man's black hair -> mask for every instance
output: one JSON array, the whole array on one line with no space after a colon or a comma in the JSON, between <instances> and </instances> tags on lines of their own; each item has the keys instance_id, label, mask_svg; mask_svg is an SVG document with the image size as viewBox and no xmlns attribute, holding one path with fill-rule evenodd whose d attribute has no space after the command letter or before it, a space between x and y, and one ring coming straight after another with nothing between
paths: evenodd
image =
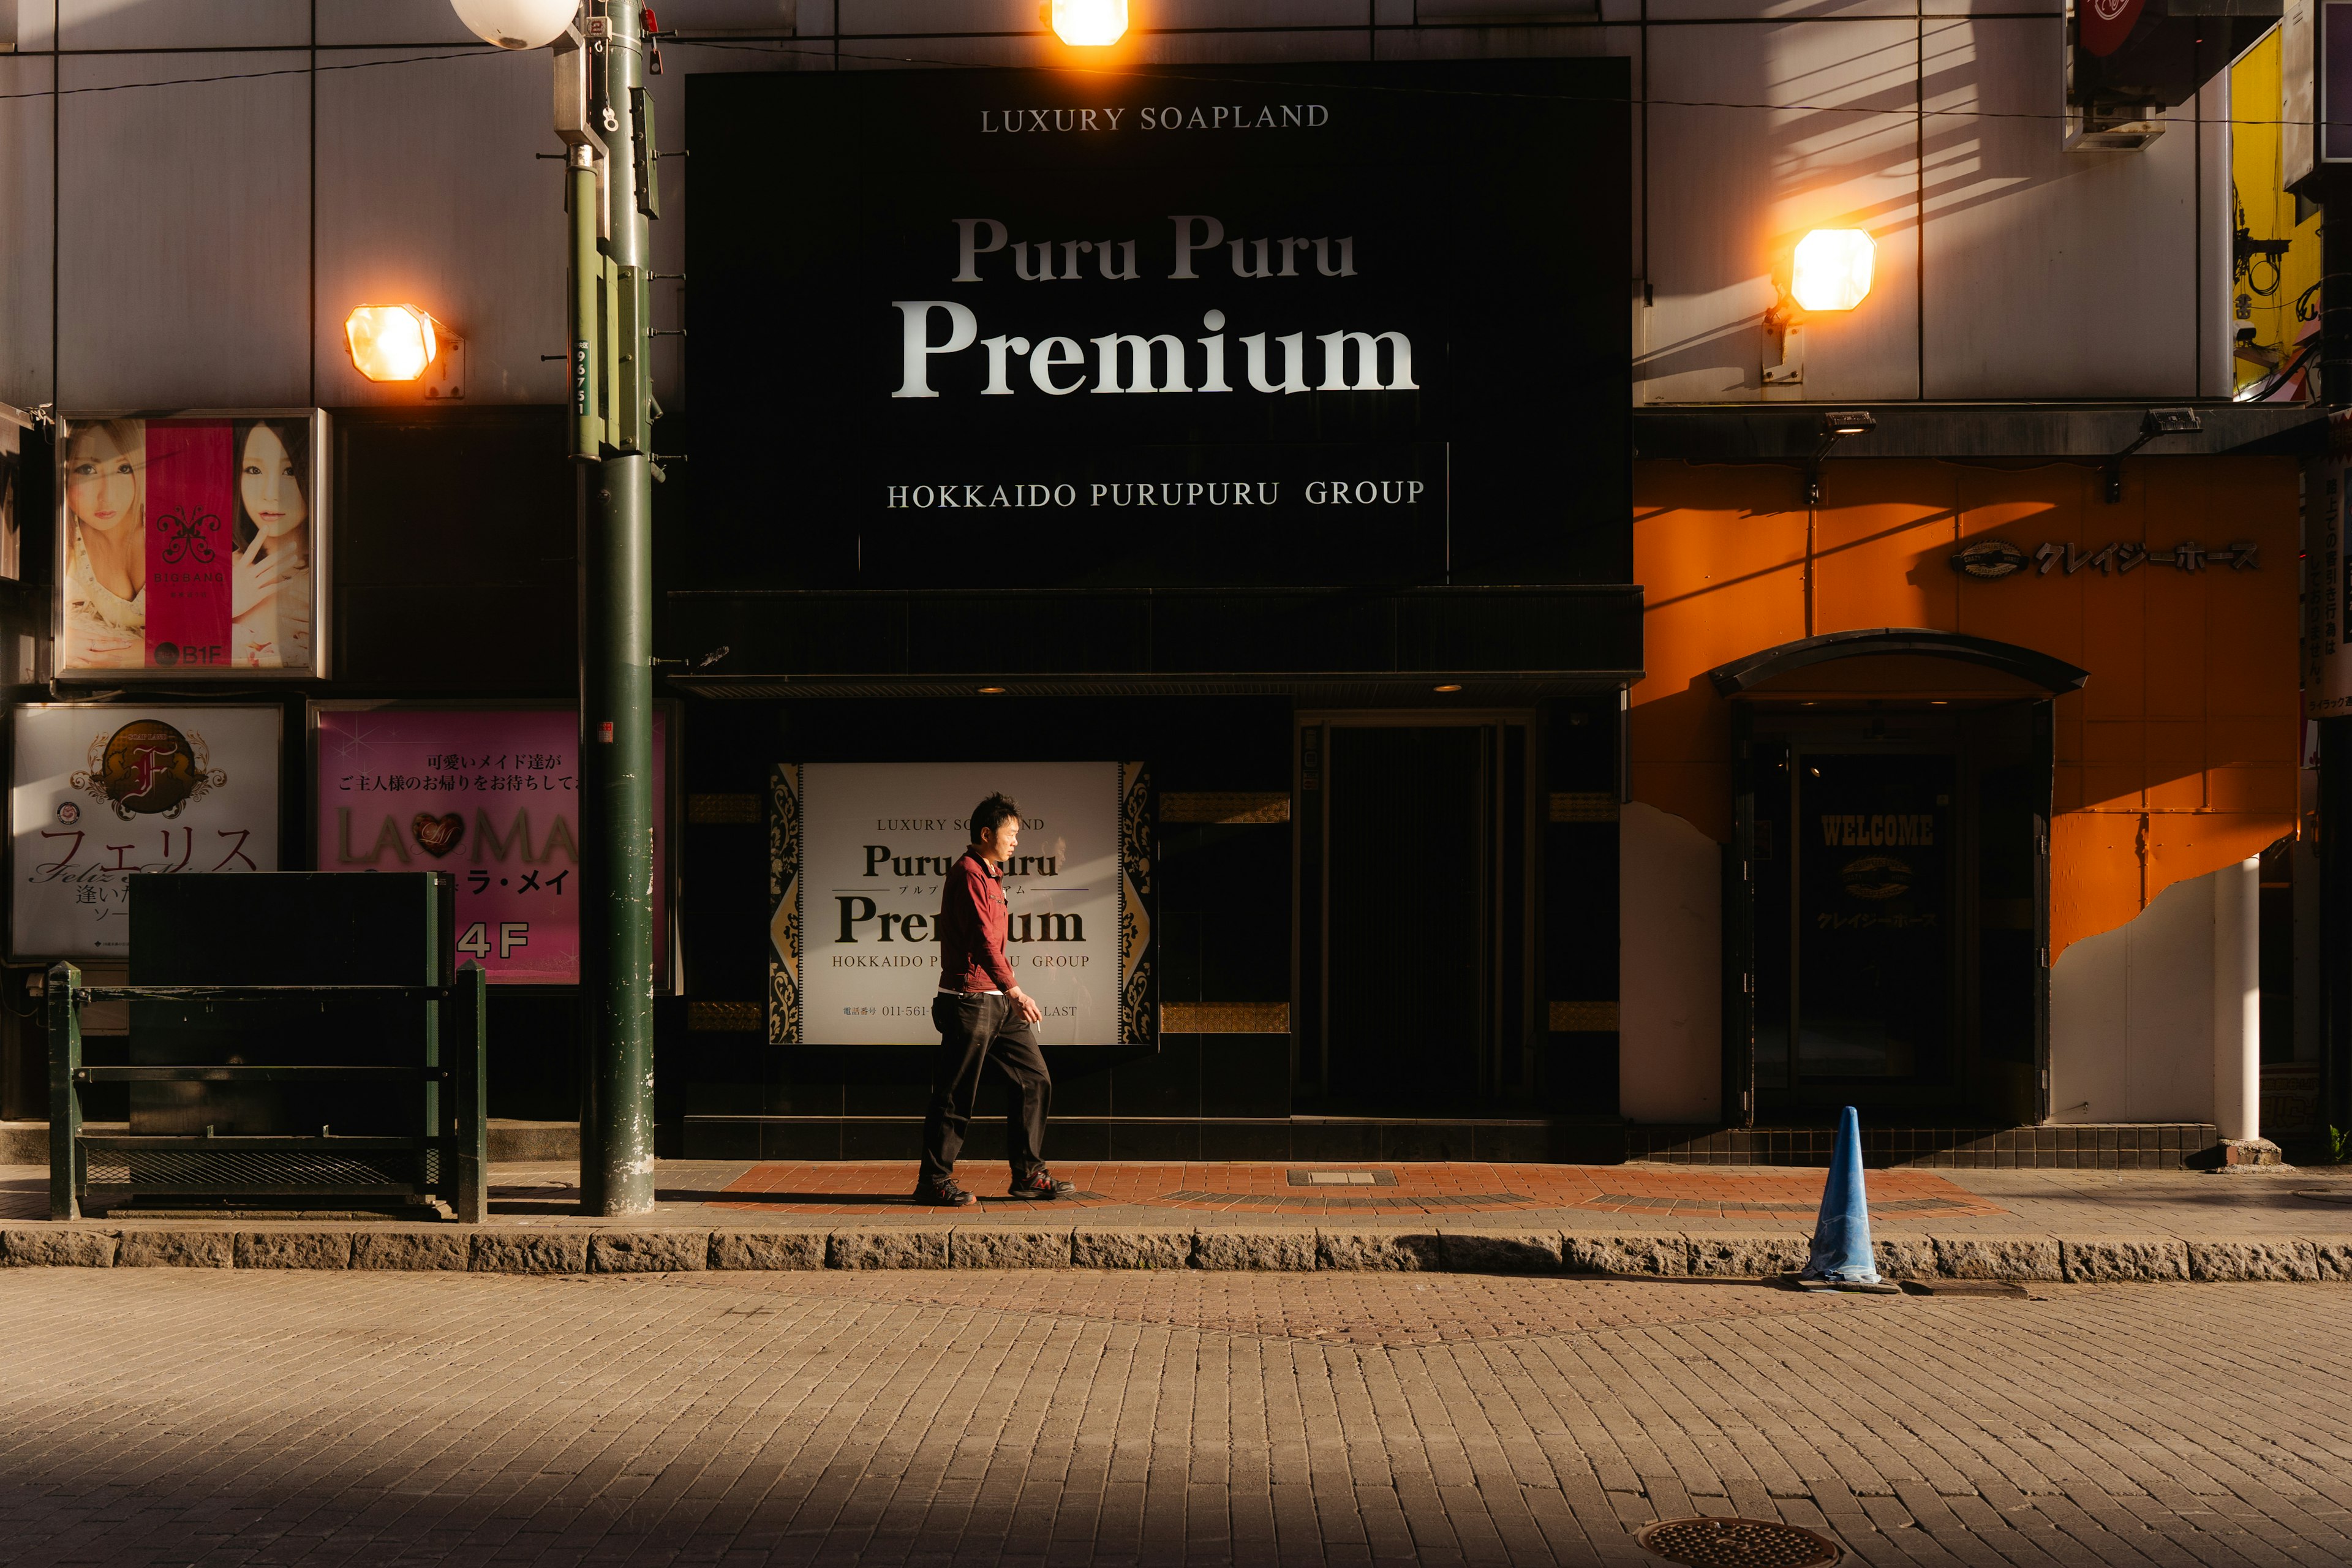
<instances>
[{"instance_id":1,"label":"man's black hair","mask_svg":"<svg viewBox=\"0 0 2352 1568\"><path fill-rule=\"evenodd\" d=\"M1015 802L1002 793L995 793L985 798L972 812L970 820L970 837L972 843L981 843L983 832L999 827L1005 820L1020 818L1020 809Z\"/></svg>"}]
</instances>

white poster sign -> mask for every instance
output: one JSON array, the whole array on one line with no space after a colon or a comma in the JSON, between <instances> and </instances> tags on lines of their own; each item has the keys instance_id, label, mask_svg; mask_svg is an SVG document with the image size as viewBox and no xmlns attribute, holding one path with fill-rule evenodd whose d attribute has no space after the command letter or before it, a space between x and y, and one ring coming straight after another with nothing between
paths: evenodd
<instances>
[{"instance_id":1,"label":"white poster sign","mask_svg":"<svg viewBox=\"0 0 2352 1568\"><path fill-rule=\"evenodd\" d=\"M932 1044L930 1005L942 982L935 923L947 875L969 842L969 813L991 793L1006 793L1021 806L1023 831L1003 879L1009 910L1007 955L1020 984L1045 1010L1035 1033L1045 1045L1105 1045L1148 1039L1147 788L1140 765L1106 763L778 765L772 776L770 1039L822 1046Z\"/></svg>"},{"instance_id":2,"label":"white poster sign","mask_svg":"<svg viewBox=\"0 0 2352 1568\"><path fill-rule=\"evenodd\" d=\"M159 706L44 704L16 707L9 823L12 848L11 950L21 958L124 958L129 951L129 877L136 873L276 871L278 868L280 709L273 705Z\"/></svg>"}]
</instances>

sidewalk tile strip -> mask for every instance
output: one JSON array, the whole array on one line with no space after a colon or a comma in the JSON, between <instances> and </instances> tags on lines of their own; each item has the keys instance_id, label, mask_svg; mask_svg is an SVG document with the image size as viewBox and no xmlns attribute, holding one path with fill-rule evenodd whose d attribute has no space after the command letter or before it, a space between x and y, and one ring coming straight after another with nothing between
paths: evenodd
<instances>
[{"instance_id":1,"label":"sidewalk tile strip","mask_svg":"<svg viewBox=\"0 0 2352 1568\"><path fill-rule=\"evenodd\" d=\"M1244 1164L1106 1163L1058 1166L1055 1173L1079 1188L1069 1207L1127 1205L1181 1211L1240 1210L1286 1214L1492 1212L1560 1209L1736 1218L1751 1215L1808 1221L1819 1208L1822 1178L1816 1173L1777 1170L1738 1172L1705 1167L1656 1169L1468 1163L1400 1164L1383 1170L1395 1180L1374 1194L1336 1192L1330 1184L1304 1193L1297 1176L1328 1173L1329 1167ZM709 1199L710 1206L783 1213L852 1214L907 1205L912 1173L906 1165L772 1162L752 1164ZM2004 1209L1931 1172L1872 1172L1873 1211L1889 1215L1990 1216ZM981 1194L994 1191L996 1165L976 1165L966 1184Z\"/></svg>"}]
</instances>

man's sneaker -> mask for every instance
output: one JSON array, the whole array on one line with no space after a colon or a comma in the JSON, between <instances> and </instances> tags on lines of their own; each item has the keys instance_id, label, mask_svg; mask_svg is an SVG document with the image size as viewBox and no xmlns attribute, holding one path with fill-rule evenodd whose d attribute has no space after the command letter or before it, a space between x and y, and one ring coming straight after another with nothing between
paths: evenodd
<instances>
[{"instance_id":1,"label":"man's sneaker","mask_svg":"<svg viewBox=\"0 0 2352 1568\"><path fill-rule=\"evenodd\" d=\"M943 1178L935 1183L928 1180L919 1180L913 1194L913 1203L923 1205L961 1207L977 1205L978 1199L964 1190L950 1178Z\"/></svg>"},{"instance_id":2,"label":"man's sneaker","mask_svg":"<svg viewBox=\"0 0 2352 1568\"><path fill-rule=\"evenodd\" d=\"M1075 1184L1055 1179L1047 1170L1041 1168L1025 1178L1015 1178L1008 1194L1013 1198L1051 1200L1071 1196L1076 1191Z\"/></svg>"}]
</instances>

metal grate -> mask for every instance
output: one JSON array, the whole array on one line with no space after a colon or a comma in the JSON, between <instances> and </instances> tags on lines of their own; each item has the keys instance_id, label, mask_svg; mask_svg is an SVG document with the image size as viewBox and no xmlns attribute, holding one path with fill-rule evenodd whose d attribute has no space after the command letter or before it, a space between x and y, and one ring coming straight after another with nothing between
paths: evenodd
<instances>
[{"instance_id":1,"label":"metal grate","mask_svg":"<svg viewBox=\"0 0 2352 1568\"><path fill-rule=\"evenodd\" d=\"M1841 1548L1813 1531L1786 1523L1735 1518L1695 1518L1658 1521L1643 1528L1635 1538L1639 1545L1658 1557L1694 1568L1817 1568L1837 1563L1843 1555Z\"/></svg>"},{"instance_id":2,"label":"metal grate","mask_svg":"<svg viewBox=\"0 0 2352 1568\"><path fill-rule=\"evenodd\" d=\"M124 1187L152 1192L267 1194L272 1190L336 1191L353 1192L433 1186L440 1178L438 1150L371 1152L363 1155L294 1151L118 1151L96 1149L89 1152L87 1183L93 1187Z\"/></svg>"}]
</instances>

